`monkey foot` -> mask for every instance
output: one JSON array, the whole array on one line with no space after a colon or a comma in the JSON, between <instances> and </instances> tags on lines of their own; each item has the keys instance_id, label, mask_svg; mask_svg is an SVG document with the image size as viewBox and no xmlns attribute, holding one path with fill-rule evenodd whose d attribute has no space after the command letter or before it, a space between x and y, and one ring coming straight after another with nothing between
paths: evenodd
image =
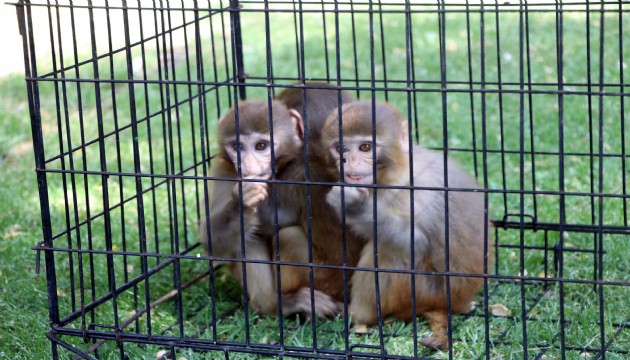
<instances>
[{"instance_id":1,"label":"monkey foot","mask_svg":"<svg viewBox=\"0 0 630 360\"><path fill-rule=\"evenodd\" d=\"M448 349L448 337L442 336L438 337L434 336L430 336L422 339L418 342L424 346L433 349L441 350L445 350Z\"/></svg>"},{"instance_id":2,"label":"monkey foot","mask_svg":"<svg viewBox=\"0 0 630 360\"><path fill-rule=\"evenodd\" d=\"M334 317L341 313L342 309L339 302L335 301L332 297L318 290L313 289L314 306L311 306L311 290L307 287L303 287L293 293L285 295L283 298L283 311L284 315L287 315L295 313L302 313L308 318L313 317L313 310L315 318L324 319Z\"/></svg>"}]
</instances>

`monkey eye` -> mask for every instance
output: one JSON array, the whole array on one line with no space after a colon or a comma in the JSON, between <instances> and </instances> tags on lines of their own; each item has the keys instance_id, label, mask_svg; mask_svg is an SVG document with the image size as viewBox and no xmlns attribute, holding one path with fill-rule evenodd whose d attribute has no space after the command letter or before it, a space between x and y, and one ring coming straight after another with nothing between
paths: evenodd
<instances>
[{"instance_id":1,"label":"monkey eye","mask_svg":"<svg viewBox=\"0 0 630 360\"><path fill-rule=\"evenodd\" d=\"M368 152L372 150L372 144L370 143L364 143L359 146L359 150L363 152Z\"/></svg>"},{"instance_id":2,"label":"monkey eye","mask_svg":"<svg viewBox=\"0 0 630 360\"><path fill-rule=\"evenodd\" d=\"M348 152L349 150L346 146L336 145L335 150L338 152L336 153Z\"/></svg>"},{"instance_id":3,"label":"monkey eye","mask_svg":"<svg viewBox=\"0 0 630 360\"><path fill-rule=\"evenodd\" d=\"M266 142L258 142L257 144L256 142L255 149L258 151L262 151L267 149L268 145Z\"/></svg>"},{"instance_id":4,"label":"monkey eye","mask_svg":"<svg viewBox=\"0 0 630 360\"><path fill-rule=\"evenodd\" d=\"M242 149L241 143L237 142L233 142L231 145L231 148L232 146L233 150L238 151L241 149Z\"/></svg>"}]
</instances>

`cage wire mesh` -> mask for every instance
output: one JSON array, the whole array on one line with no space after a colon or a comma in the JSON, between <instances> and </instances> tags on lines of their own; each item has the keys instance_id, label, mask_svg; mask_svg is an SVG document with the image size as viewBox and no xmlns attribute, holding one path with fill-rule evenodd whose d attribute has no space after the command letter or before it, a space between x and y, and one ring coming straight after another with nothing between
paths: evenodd
<instances>
[{"instance_id":1,"label":"cage wire mesh","mask_svg":"<svg viewBox=\"0 0 630 360\"><path fill-rule=\"evenodd\" d=\"M34 248L43 254L48 290L53 358L256 358L279 357L328 358L605 358L626 359L630 342L628 183L628 110L630 5L621 1L470 1L153 1L15 1L22 39L42 218L43 241ZM449 316L450 350L432 352L416 342L431 333L423 317L409 323L386 318L363 332L353 328L346 315L331 320L305 321L299 317L261 316L248 309L238 282L206 255L198 242L197 224L204 216L204 187L215 179L207 175L217 151L215 124L238 99L269 99L280 91L308 80L326 81L362 99L386 101L397 107L412 124L412 140L458 160L479 182L486 199L494 258L471 313Z\"/></svg>"}]
</instances>

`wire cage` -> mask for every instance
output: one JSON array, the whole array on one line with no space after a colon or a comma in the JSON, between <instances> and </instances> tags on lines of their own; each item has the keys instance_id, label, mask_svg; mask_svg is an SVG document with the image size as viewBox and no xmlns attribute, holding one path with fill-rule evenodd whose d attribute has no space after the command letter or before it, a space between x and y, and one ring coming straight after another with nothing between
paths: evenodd
<instances>
[{"instance_id":1,"label":"wire cage","mask_svg":"<svg viewBox=\"0 0 630 360\"><path fill-rule=\"evenodd\" d=\"M22 39L44 239L33 248L45 258L52 358L379 358L535 358L627 358L630 344L628 288L630 281L628 130L630 39L630 5L621 1L288 1L239 0L185 1L37 1L14 2ZM398 108L410 122L412 140L456 159L478 180L484 195L494 258L472 311L463 315L449 314L449 351L431 351L417 342L431 331L422 317L408 323L380 318L378 326L357 330L347 316L310 322L298 317L260 316L248 308L245 294L198 242L197 225L204 216L204 188L215 179L209 175L217 148L215 137L216 121L242 99L270 99L286 87L306 88L306 80L325 81L362 99L386 101Z\"/></svg>"}]
</instances>

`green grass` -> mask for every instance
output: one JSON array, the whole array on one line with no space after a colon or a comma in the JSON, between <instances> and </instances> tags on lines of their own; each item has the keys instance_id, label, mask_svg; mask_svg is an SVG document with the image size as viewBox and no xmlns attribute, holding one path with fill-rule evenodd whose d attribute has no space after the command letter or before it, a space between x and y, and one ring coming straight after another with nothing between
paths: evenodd
<instances>
[{"instance_id":1,"label":"green grass","mask_svg":"<svg viewBox=\"0 0 630 360\"><path fill-rule=\"evenodd\" d=\"M0 79L0 172L6 175L0 179L0 315L0 357L32 359L49 357L46 275L34 275L35 253L28 249L41 240L40 214L24 79L16 75ZM407 114L407 94L403 91L375 92L376 99L388 100L417 122L420 142L429 147L473 148L483 147L482 120L486 125L485 143L489 150L519 151L521 97L516 93L504 94L500 103L497 93L473 93L475 136L473 139L469 93L449 92L442 110L437 14L431 13L413 14L415 79L439 82L419 85L414 98L419 112ZM248 325L251 343L311 347L315 338L320 348L345 349L343 320L319 321L315 328L294 318L284 318L284 339L278 338L279 319L248 313L247 325L237 284L222 270L215 276L216 308L213 314L207 278L183 291L183 336L208 339L223 341L246 341ZM548 359L560 357L560 350L545 345L559 345L560 284L552 282L545 293L541 284L489 281L489 304L504 304L513 314L507 318L488 315L492 359L522 358L521 296L531 310L526 324L530 358L543 350ZM200 213L197 200L204 182L190 179L165 183L143 197L149 253L170 254L171 238L177 239L180 250L196 243L196 224ZM95 86L66 82L69 130L62 110L59 124L54 83L40 81L42 127L47 159L60 153L59 135L64 151L98 136ZM595 151L599 148L598 117L601 110L604 154L620 154L630 135L627 124L623 134L620 127L621 101L630 109L630 101L616 96L604 96L601 109L594 95L591 127L586 95L564 95L564 152L589 153L589 129L593 130ZM64 175L52 173L47 176L53 235L103 210L104 180L100 175ZM86 303L108 292L107 256L59 252L55 254L60 314L63 318ZM598 224L599 200L580 194L598 190L599 158L571 155L565 157L564 176L566 211L567 224ZM588 284L564 283L565 338L567 346L599 348L599 293ZM131 123L131 108L139 120L163 108L159 98L167 89L156 84L134 84L136 104L130 105L128 84L101 84L103 129L106 133ZM533 138L536 152L558 152L558 95L538 93L524 99L523 148L528 152ZM532 86L535 91L557 90L555 14L529 13L532 82L552 84ZM380 87L385 74L380 49L386 45L388 87L405 90L405 20L402 14L383 15L384 42L375 16L375 79ZM305 73L308 78L335 78L334 16L326 16L330 72L326 74L321 13L303 13ZM200 161L198 100L170 111L176 174ZM169 117L157 115L137 126L142 173L169 174ZM494 190L519 190L522 176L525 190L533 190L532 157L525 155L522 169L519 154L490 153L487 158L487 188ZM293 15L273 12L271 22L275 84L291 83L278 78L298 78ZM585 14L569 12L564 18L564 83L587 82ZM266 76L264 17L258 13L243 13L245 67L251 84L264 85ZM495 14L485 15L485 63L481 64L480 16L471 14L472 80L480 82L482 64L486 82L498 82ZM459 12L446 14L446 79L466 82L468 77L465 16ZM482 296L472 318L454 317L454 357L460 359L478 358L486 351ZM500 13L501 81L519 83L518 13ZM110 212L114 251L131 251L140 251L137 203L134 199ZM630 241L623 235L604 235L603 280L628 283ZM604 286L604 327L608 340L630 316L626 286ZM129 129L104 140L108 171L134 172L132 135ZM103 216L55 240L56 248L87 248L89 238L93 249L107 250ZM628 71L620 79L617 14L606 15L604 82L628 83ZM382 326L388 354L414 355L412 325L391 320ZM526 194L523 198L524 213L535 216L541 223L558 223L560 199L557 195ZM496 234L501 245L553 246L558 240L558 232L524 231L499 229ZM71 159L76 170L101 171L99 143L47 163L49 169L69 168ZM553 154L535 156L536 190L559 191L559 157ZM151 311L152 333L180 337L175 300L171 299ZM567 251L564 255L564 278L575 280L591 280L594 263L593 254ZM371 71L368 14L356 14L359 78L369 79ZM227 79L217 16L213 18L218 77L212 71L210 38L204 33L203 50L206 82ZM346 80L354 77L350 15L340 14L340 75ZM524 266L529 277L554 277L552 249L546 262L544 250L523 250ZM603 193L624 194L620 157L604 157L602 183ZM115 255L113 271L117 287L142 273L141 257ZM489 194L492 219L520 212L520 194ZM135 194L134 178L112 176L107 180L108 202L113 205ZM216 118L228 109L229 88L209 92L205 103L211 135ZM515 276L521 271L519 248L500 248L496 274ZM149 301L154 301L174 288L173 265L150 278ZM604 197L602 225L624 226L623 198ZM599 82L599 14L591 14L591 81ZM121 53L113 58L114 74L110 74L108 58L98 61L102 78L126 79L125 56ZM451 151L450 155L458 159L483 182L482 156L467 152ZM133 288L117 297L118 321L123 322L135 312ZM180 261L182 284L208 268L204 261L185 259ZM569 248L592 249L594 235L566 232L563 241ZM124 344L130 358L153 358L162 347ZM349 334L349 345L379 345L378 329L372 328L370 334ZM147 44L147 78L158 79L157 56L154 42ZM95 322L110 325L114 322L111 300L94 310ZM175 78L187 80L185 49L177 48ZM188 85L170 86L171 103L188 97ZM194 353L182 348L176 355L188 358L222 358L222 353ZM120 356L115 343L109 341L98 350L104 359ZM125 331L147 333L147 315ZM626 329L613 344L611 349L623 349L630 340ZM265 98L265 86L247 88L249 98ZM141 308L145 306L145 283L141 281L135 291ZM418 338L430 334L426 321L418 319ZM431 352L420 347L418 354L447 359L447 352ZM595 354L567 350L567 358L590 358ZM66 336L61 339L82 349L88 346L80 339ZM447 144L443 143L442 111L448 115ZM40 74L51 70L51 60L39 58ZM144 177L141 184L144 190L164 179ZM91 64L80 68L82 79L93 76ZM630 58L628 36L623 38L624 61ZM585 86L567 85L565 91L587 91ZM175 189L176 207L169 207L170 189ZM167 258L148 257L149 268ZM208 327L214 316L219 317L216 330ZM66 327L81 329L81 318ZM243 354L231 354L230 358L256 358ZM503 85L503 90L519 90L517 85ZM360 98L370 98L370 91L359 91ZM623 32L629 32L630 21L623 21ZM449 89L468 89L465 85L449 85ZM83 262L83 278L79 280L79 261ZM199 166L185 175L202 174ZM623 355L609 353L606 358L621 359ZM533 133L527 114L532 108ZM606 87L604 91L619 92L619 87ZM497 85L488 84L487 90L499 90ZM354 81L343 81L344 86L355 86ZM189 65L195 80L195 62ZM233 315L219 316L237 307ZM83 106L79 113L79 93ZM503 111L503 137L500 129Z\"/></svg>"}]
</instances>

